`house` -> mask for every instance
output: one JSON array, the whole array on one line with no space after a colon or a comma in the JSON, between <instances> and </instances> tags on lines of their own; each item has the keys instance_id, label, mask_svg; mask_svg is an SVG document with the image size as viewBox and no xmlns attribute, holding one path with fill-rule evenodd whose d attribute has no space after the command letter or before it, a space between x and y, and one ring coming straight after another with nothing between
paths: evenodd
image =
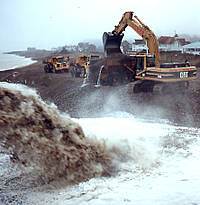
<instances>
[{"instance_id":1,"label":"house","mask_svg":"<svg viewBox=\"0 0 200 205\"><path fill-rule=\"evenodd\" d=\"M194 42L183 46L183 48L182 52L184 53L188 53L196 55L200 55L200 41L196 41L198 42Z\"/></svg>"},{"instance_id":2,"label":"house","mask_svg":"<svg viewBox=\"0 0 200 205\"><path fill-rule=\"evenodd\" d=\"M27 50L29 52L35 52L36 50L36 48L34 47L28 47Z\"/></svg>"},{"instance_id":3,"label":"house","mask_svg":"<svg viewBox=\"0 0 200 205\"><path fill-rule=\"evenodd\" d=\"M184 38L180 38L176 33L174 37L168 36L162 36L158 38L159 46L160 51L182 51L183 46L190 43L191 42L186 41Z\"/></svg>"},{"instance_id":4,"label":"house","mask_svg":"<svg viewBox=\"0 0 200 205\"><path fill-rule=\"evenodd\" d=\"M132 51L137 52L143 52L147 50L147 48L146 44L143 39L135 39L133 44L132 45Z\"/></svg>"},{"instance_id":5,"label":"house","mask_svg":"<svg viewBox=\"0 0 200 205\"><path fill-rule=\"evenodd\" d=\"M129 53L132 49L132 44L130 43L126 40L124 40L121 44L121 49L124 51L122 52L126 54Z\"/></svg>"}]
</instances>

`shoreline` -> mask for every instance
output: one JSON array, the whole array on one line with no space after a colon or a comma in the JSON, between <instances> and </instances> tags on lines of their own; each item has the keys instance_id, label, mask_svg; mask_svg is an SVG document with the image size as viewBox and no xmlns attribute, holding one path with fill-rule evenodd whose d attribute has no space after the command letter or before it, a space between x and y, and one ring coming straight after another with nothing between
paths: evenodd
<instances>
[{"instance_id":1,"label":"shoreline","mask_svg":"<svg viewBox=\"0 0 200 205\"><path fill-rule=\"evenodd\" d=\"M56 53L58 52L55 53L55 51L43 50L36 49L34 50L15 51L3 52L1 53L5 54L9 54L21 56L27 58L31 58L31 60L40 61L44 60L45 58L53 55L57 55L70 56L77 57L81 55L88 55L88 54L72 52L69 52L68 54L60 52ZM195 66L198 68L200 68L200 55L198 55L183 53L176 51L162 51L161 53L160 51L161 58L163 63L180 62L185 62L186 58L190 63L190 64Z\"/></svg>"},{"instance_id":2,"label":"shoreline","mask_svg":"<svg viewBox=\"0 0 200 205\"><path fill-rule=\"evenodd\" d=\"M53 53L52 51L44 50L25 50L23 51L15 51L3 52L4 54L8 54L20 56L27 58L31 58L31 60L34 60L39 61L43 59L48 56L49 56Z\"/></svg>"},{"instance_id":3,"label":"shoreline","mask_svg":"<svg viewBox=\"0 0 200 205\"><path fill-rule=\"evenodd\" d=\"M33 60L35 61L31 60L34 62L30 62L30 63L23 66L24 65L19 66L21 65L17 66L15 66L11 68L7 68L6 70L6 68L2 70L0 70L0 72L2 72L12 70L18 69L30 66L33 64L37 63L39 61Z\"/></svg>"},{"instance_id":4,"label":"shoreline","mask_svg":"<svg viewBox=\"0 0 200 205\"><path fill-rule=\"evenodd\" d=\"M38 62L38 60L31 57L26 56L17 54L18 53L12 52L3 52L1 53L0 66L0 72L9 70L13 70L18 68L22 68L23 67L28 66L37 62ZM8 56L10 55L11 57Z\"/></svg>"},{"instance_id":5,"label":"shoreline","mask_svg":"<svg viewBox=\"0 0 200 205\"><path fill-rule=\"evenodd\" d=\"M0 82L19 83L35 89L42 99L46 102L54 103L61 112L67 112L72 118L92 117L96 117L105 111L104 109L110 98L116 98L114 104L109 108L114 108L116 102L120 110L131 113L137 117L151 117L157 119L160 117L169 120L173 123L177 123L186 126L190 126L199 127L200 121L200 71L198 68L198 79L191 81L189 87L184 94L178 93L163 95L156 95L149 93L130 94L130 90L132 90L132 85L130 84L123 86L116 87L104 86L97 88L91 86L81 87L83 83L83 78L73 78L70 73L65 72L56 74L54 73L44 73L44 65L41 59L30 65L19 67L11 70L1 71L0 74Z\"/></svg>"}]
</instances>

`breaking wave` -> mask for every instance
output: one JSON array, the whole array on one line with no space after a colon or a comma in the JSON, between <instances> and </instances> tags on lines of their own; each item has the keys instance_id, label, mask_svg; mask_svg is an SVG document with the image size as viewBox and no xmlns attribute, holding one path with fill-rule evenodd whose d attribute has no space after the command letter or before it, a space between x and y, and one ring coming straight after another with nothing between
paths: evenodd
<instances>
[{"instance_id":1,"label":"breaking wave","mask_svg":"<svg viewBox=\"0 0 200 205\"><path fill-rule=\"evenodd\" d=\"M136 203L141 204L163 204L163 200L168 204L174 204L174 198L183 205L186 201L191 204L199 204L199 172L198 161L200 141L199 140L200 132L198 128L179 127L163 122L136 118L131 114L120 111L108 113L100 118L88 118L72 119L65 113L61 113L54 104L48 104L41 100L36 91L25 86L16 84L0 83L0 188L0 202L8 204L85 204L89 201L93 204L103 204L107 203L118 204ZM100 176L115 176L105 178Z\"/></svg>"},{"instance_id":2,"label":"breaking wave","mask_svg":"<svg viewBox=\"0 0 200 205\"><path fill-rule=\"evenodd\" d=\"M121 160L123 160L124 156L116 146L107 147L105 141L101 140L97 141L95 137L86 137L80 125L76 123L65 114L59 112L55 105L47 104L40 99L35 90L23 86L4 83L1 83L0 88L0 146L7 150L12 161L33 175L37 177L40 183L48 183L51 181L61 178L70 183L75 183L87 180L93 177L100 176L110 176L117 168L112 159L114 155L110 153L118 153Z\"/></svg>"}]
</instances>

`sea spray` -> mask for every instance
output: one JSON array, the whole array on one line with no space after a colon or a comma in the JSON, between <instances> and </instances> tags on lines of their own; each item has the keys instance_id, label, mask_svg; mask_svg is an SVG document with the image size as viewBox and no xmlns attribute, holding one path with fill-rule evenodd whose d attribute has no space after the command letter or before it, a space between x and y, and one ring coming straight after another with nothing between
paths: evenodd
<instances>
[{"instance_id":1,"label":"sea spray","mask_svg":"<svg viewBox=\"0 0 200 205\"><path fill-rule=\"evenodd\" d=\"M98 141L94 138L89 138L85 136L81 127L65 115L60 113L56 107L45 103L40 98L35 92L28 88L22 87L18 85L11 89L11 84L6 84L0 85L0 145L8 150L11 157L12 161L30 170L33 175L37 175L42 181L40 182L45 183L62 178L71 183L76 182L84 181L97 176L107 176L112 174L116 167L112 161L113 152L118 153L117 147L107 147L105 141ZM123 157L119 152L119 156Z\"/></svg>"},{"instance_id":2,"label":"sea spray","mask_svg":"<svg viewBox=\"0 0 200 205\"><path fill-rule=\"evenodd\" d=\"M137 119L133 116L122 112L110 113L102 118L86 118L74 119L78 124L71 123L76 127L81 125L84 132L82 139L78 134L77 140L83 143L75 143L73 137L68 138L72 141L72 144L60 141L57 137L56 133L61 130L69 126L65 121L72 122L69 118L60 113L55 106L45 104L35 93L35 91L19 85L0 83L0 93L0 117L1 121L6 120L3 116L12 116L11 112L15 110L14 120L16 115L18 120L20 114L26 118L26 113L32 119L35 114L35 109L34 101L41 107L41 115L37 115L42 119L47 119L43 115L49 114L49 118L52 119L54 126L63 121L61 129L57 127L55 134L51 139L35 131L36 139L29 151L25 148L29 148L25 142L25 136L21 137L23 141L22 149L24 152L17 150L16 157L13 154L13 165L21 163L24 169L30 168L30 175L19 176L10 166L10 162L6 153L14 152L15 141L10 145L5 154L2 152L0 157L0 169L5 169L0 174L0 203L5 204L95 204L173 204L199 204L200 200L199 193L200 169L198 165L200 152L199 150L200 142L199 138L200 134L200 130L196 128L179 127L167 124L162 121L156 122L151 120ZM83 166L74 169L71 167L68 172L60 166L69 162L62 156L63 163L51 160L56 146L58 149L58 154L71 155L75 154L74 158L82 157L82 155L78 155L76 146L81 145L82 147L85 159L85 150L88 149L95 152L87 152L90 162L77 159L80 163L84 162L87 168L96 167L99 172L91 171L89 177L98 176L105 174L111 175L116 168L118 171L125 157L131 156L134 160L128 158L124 165L125 165L115 177L99 178L92 178L92 179L74 186L66 186L65 179L69 181L69 177L74 175L80 176L79 180L85 181L88 177L84 177L85 171L81 173L79 171ZM46 183L49 180L55 180L53 182L44 186L38 186L36 179L36 187L32 185L34 170L38 171L36 176L42 175ZM2 131L2 127L0 127L0 144L5 145L12 133L4 123L7 133ZM147 162L156 162L158 157L158 162L157 166L150 166L150 169L144 170L137 167L144 162L146 167L149 163ZM7 122L12 129L20 129L19 123L12 122ZM50 161L43 165L42 159L47 161L47 148L53 151L48 156ZM71 148L74 143L74 152L69 153L60 149ZM12 95L19 99L18 103L11 104ZM21 126L21 130L29 129L33 125ZM34 157L40 158L27 159L25 155L31 154ZM40 138L46 141L42 150ZM48 132L49 128L44 127L42 132ZM89 135L93 136L95 134L98 140L94 138L88 138ZM49 175L52 173L52 169L56 169L54 175ZM31 177L32 181L27 180L27 176ZM65 187L59 188L61 185L60 180ZM107 141L100 141L103 137ZM64 174L59 177L57 173ZM32 97L34 100L27 100ZM37 118L33 123L37 123ZM20 186L16 186L19 181ZM103 173L101 170L108 171ZM58 119L54 119L57 115ZM83 142L87 142L86 146ZM35 151L35 155L31 153ZM43 170L47 170L45 174ZM41 124L42 120L38 122Z\"/></svg>"}]
</instances>

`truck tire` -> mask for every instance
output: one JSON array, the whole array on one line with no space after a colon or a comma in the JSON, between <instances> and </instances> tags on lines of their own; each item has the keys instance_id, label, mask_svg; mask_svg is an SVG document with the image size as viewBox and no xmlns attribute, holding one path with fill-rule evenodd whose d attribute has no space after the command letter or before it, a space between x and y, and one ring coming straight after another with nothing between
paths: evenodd
<instances>
[{"instance_id":1,"label":"truck tire","mask_svg":"<svg viewBox=\"0 0 200 205\"><path fill-rule=\"evenodd\" d=\"M50 73L51 71L50 67L47 63L44 67L44 71L47 73Z\"/></svg>"},{"instance_id":2,"label":"truck tire","mask_svg":"<svg viewBox=\"0 0 200 205\"><path fill-rule=\"evenodd\" d=\"M47 64L48 68L48 73L52 73L53 71L53 65L51 64Z\"/></svg>"},{"instance_id":3,"label":"truck tire","mask_svg":"<svg viewBox=\"0 0 200 205\"><path fill-rule=\"evenodd\" d=\"M44 68L45 73L48 73L48 65L45 65Z\"/></svg>"}]
</instances>

